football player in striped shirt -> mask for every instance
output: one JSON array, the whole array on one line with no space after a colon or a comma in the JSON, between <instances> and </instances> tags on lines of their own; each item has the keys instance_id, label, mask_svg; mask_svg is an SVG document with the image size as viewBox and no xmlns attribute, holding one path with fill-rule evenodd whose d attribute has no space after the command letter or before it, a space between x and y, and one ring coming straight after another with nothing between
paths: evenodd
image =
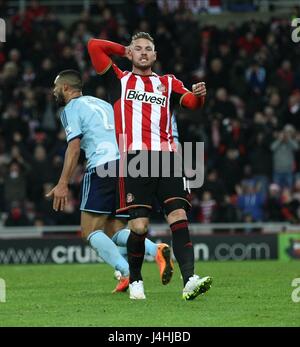
<instances>
[{"instance_id":1,"label":"football player in striped shirt","mask_svg":"<svg viewBox=\"0 0 300 347\"><path fill-rule=\"evenodd\" d=\"M88 49L92 63L97 73L105 79L110 101L114 109L117 139L121 156L121 167L125 172L120 172L119 180L118 213L129 213L129 224L131 231L127 244L130 279L129 291L131 299L145 299L144 286L141 272L145 249L145 239L148 227L153 198L157 199L163 209L172 232L173 250L181 271L183 282L183 299L192 300L209 289L213 280L210 276L200 277L194 273L194 252L189 233L186 211L190 207L187 192L184 188L185 177L177 177L178 172L170 166L170 177L163 177L161 166L158 178L152 175L150 155L158 155L162 167L163 153L170 153L170 163L175 163L178 156L176 145L172 132L172 115L173 109L176 104L192 109L202 108L206 93L205 83L201 82L194 84L191 92L173 75L167 75L159 76L151 70L156 58L156 53L153 38L147 33L141 32L134 35L128 47L110 41L94 39L89 40ZM148 168L147 175L137 177L130 172L130 163L143 155L145 159L141 164ZM132 71L123 71L111 60L113 55L129 58L132 63Z\"/></svg>"}]
</instances>

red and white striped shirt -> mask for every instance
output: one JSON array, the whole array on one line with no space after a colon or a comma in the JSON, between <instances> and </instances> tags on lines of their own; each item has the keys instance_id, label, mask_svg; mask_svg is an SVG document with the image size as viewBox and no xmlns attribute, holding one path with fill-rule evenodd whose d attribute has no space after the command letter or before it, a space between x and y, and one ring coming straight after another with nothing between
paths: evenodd
<instances>
[{"instance_id":1,"label":"red and white striped shirt","mask_svg":"<svg viewBox=\"0 0 300 347\"><path fill-rule=\"evenodd\" d=\"M183 83L172 75L159 76L154 73L150 76L141 76L128 71L124 72L111 62L110 55L115 54L123 55L125 47L108 41L91 39L88 46L93 65L98 73L102 74L106 80L110 101L114 108L117 140L121 151L136 150L167 151L176 151L176 146L172 134L172 126L171 119L173 106L177 103L190 108L195 108L203 105L205 98L198 98L184 87Z\"/></svg>"}]
</instances>

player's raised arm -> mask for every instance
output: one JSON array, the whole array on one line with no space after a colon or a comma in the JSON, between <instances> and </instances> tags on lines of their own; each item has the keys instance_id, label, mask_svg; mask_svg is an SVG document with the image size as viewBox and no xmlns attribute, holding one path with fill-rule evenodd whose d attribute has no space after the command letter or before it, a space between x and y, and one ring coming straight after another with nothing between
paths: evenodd
<instances>
[{"instance_id":1,"label":"player's raised arm","mask_svg":"<svg viewBox=\"0 0 300 347\"><path fill-rule=\"evenodd\" d=\"M103 74L109 69L112 64L111 56L114 55L123 56L127 56L128 52L128 48L120 44L113 42L105 40L95 39L90 39L88 42L88 50L93 66L98 74Z\"/></svg>"}]
</instances>

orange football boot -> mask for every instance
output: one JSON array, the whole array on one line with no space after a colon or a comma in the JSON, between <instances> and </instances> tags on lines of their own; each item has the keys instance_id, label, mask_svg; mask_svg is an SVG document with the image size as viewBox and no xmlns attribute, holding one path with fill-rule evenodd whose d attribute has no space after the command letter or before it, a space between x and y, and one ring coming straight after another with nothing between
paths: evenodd
<instances>
[{"instance_id":1,"label":"orange football boot","mask_svg":"<svg viewBox=\"0 0 300 347\"><path fill-rule=\"evenodd\" d=\"M113 293L122 292L126 292L129 286L129 277L121 277L116 287L112 292Z\"/></svg>"},{"instance_id":2,"label":"orange football boot","mask_svg":"<svg viewBox=\"0 0 300 347\"><path fill-rule=\"evenodd\" d=\"M159 244L158 243L158 248L157 253L155 257L155 260L158 266L160 272L160 276L162 284L165 285L169 283L172 277L174 269L174 265L172 260L171 257L171 249L169 245L163 243Z\"/></svg>"}]
</instances>

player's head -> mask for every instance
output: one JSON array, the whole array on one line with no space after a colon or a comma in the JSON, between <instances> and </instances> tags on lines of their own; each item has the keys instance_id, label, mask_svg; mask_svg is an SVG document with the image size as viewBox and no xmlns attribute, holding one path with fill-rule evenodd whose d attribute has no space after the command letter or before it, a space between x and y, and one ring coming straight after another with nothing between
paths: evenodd
<instances>
[{"instance_id":1,"label":"player's head","mask_svg":"<svg viewBox=\"0 0 300 347\"><path fill-rule=\"evenodd\" d=\"M139 32L133 36L130 44L130 48L129 57L135 67L142 70L146 70L152 66L156 60L156 53L153 38L147 33L143 32Z\"/></svg>"},{"instance_id":2,"label":"player's head","mask_svg":"<svg viewBox=\"0 0 300 347\"><path fill-rule=\"evenodd\" d=\"M55 79L53 93L57 102L59 106L65 106L69 100L74 94L82 92L82 81L81 76L79 72L75 70L64 70L59 73Z\"/></svg>"}]
</instances>

